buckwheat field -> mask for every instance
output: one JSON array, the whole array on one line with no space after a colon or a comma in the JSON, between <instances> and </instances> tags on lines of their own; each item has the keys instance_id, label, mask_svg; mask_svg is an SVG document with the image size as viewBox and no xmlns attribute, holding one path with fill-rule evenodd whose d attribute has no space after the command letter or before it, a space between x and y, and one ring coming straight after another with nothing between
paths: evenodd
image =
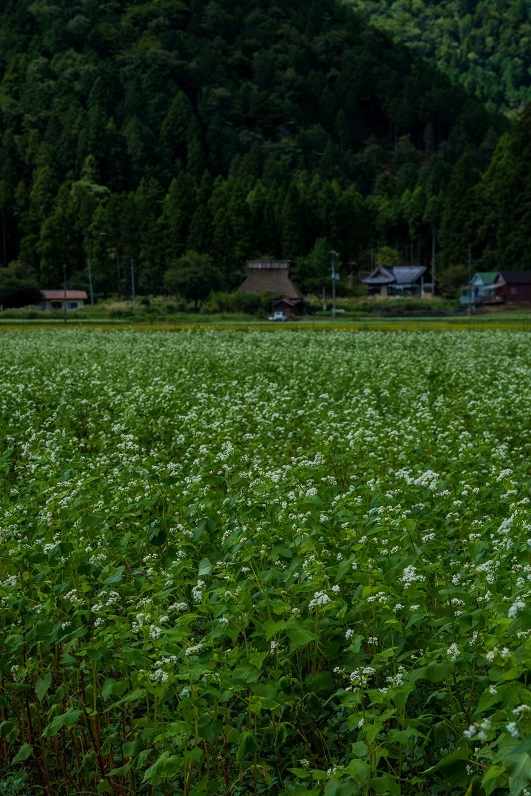
<instances>
[{"instance_id":1,"label":"buckwheat field","mask_svg":"<svg viewBox=\"0 0 531 796\"><path fill-rule=\"evenodd\" d=\"M0 349L0 794L55 796L89 794L348 796L431 794L527 794L531 789L531 529L529 506L531 423L531 346L528 332L329 332L276 330L272 333L221 331L162 332L32 331L3 333Z\"/></svg>"}]
</instances>

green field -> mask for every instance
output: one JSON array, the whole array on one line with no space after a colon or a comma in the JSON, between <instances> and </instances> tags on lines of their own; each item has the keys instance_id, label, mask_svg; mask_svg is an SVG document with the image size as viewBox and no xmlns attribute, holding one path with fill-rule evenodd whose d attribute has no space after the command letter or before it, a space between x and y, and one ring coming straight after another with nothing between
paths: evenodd
<instances>
[{"instance_id":1,"label":"green field","mask_svg":"<svg viewBox=\"0 0 531 796\"><path fill-rule=\"evenodd\" d=\"M348 331L437 331L506 330L531 331L531 313L513 312L479 315L431 316L418 317L409 315L395 317L377 316L365 313L350 312L333 318L331 314L318 316L306 316L300 319L283 323L276 323L252 315L238 314L179 314L165 318L161 316L150 317L142 314L119 318L111 317L108 313L80 316L72 314L65 323L62 317L43 314L40 318L0 318L0 332L24 329L58 329L64 327L68 329L110 329L178 331L205 328L227 330L291 331L295 330Z\"/></svg>"},{"instance_id":2,"label":"green field","mask_svg":"<svg viewBox=\"0 0 531 796\"><path fill-rule=\"evenodd\" d=\"M531 349L528 331L480 330L355 331L346 323L330 331L285 324L268 335L257 329L107 330L72 327L19 329L1 334L0 449L0 795L122 794L352 796L415 794L525 795L531 788L531 639L531 527L529 508L531 432Z\"/></svg>"}]
</instances>

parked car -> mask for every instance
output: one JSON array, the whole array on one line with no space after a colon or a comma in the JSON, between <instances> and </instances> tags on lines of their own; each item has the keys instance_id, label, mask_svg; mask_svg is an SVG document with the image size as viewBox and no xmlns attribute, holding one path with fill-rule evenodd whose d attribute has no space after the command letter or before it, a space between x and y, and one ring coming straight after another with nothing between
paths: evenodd
<instances>
[{"instance_id":1,"label":"parked car","mask_svg":"<svg viewBox=\"0 0 531 796\"><path fill-rule=\"evenodd\" d=\"M268 320L273 321L286 321L287 319L286 313L283 311L274 311L272 316L268 316Z\"/></svg>"}]
</instances>

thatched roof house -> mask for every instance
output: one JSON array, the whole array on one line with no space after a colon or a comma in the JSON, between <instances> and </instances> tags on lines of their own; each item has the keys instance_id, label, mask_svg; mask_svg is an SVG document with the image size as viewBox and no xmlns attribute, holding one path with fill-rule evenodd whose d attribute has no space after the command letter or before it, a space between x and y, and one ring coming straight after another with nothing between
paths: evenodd
<instances>
[{"instance_id":1,"label":"thatched roof house","mask_svg":"<svg viewBox=\"0 0 531 796\"><path fill-rule=\"evenodd\" d=\"M289 277L290 261L280 260L261 260L247 262L247 277L238 290L248 293L267 293L288 298L301 298L302 294L291 281Z\"/></svg>"}]
</instances>

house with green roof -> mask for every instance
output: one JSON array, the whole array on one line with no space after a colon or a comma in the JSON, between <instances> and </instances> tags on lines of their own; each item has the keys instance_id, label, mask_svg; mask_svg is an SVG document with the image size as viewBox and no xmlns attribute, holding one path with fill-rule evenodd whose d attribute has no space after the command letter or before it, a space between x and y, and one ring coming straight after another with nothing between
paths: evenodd
<instances>
[{"instance_id":1,"label":"house with green roof","mask_svg":"<svg viewBox=\"0 0 531 796\"><path fill-rule=\"evenodd\" d=\"M471 285L484 286L488 286L493 284L496 278L497 272L490 271L492 272L476 272L471 280Z\"/></svg>"},{"instance_id":2,"label":"house with green roof","mask_svg":"<svg viewBox=\"0 0 531 796\"><path fill-rule=\"evenodd\" d=\"M476 272L470 281L469 285L461 289L460 303L476 305L476 304L493 303L496 301L496 288L495 283L497 272Z\"/></svg>"}]
</instances>

